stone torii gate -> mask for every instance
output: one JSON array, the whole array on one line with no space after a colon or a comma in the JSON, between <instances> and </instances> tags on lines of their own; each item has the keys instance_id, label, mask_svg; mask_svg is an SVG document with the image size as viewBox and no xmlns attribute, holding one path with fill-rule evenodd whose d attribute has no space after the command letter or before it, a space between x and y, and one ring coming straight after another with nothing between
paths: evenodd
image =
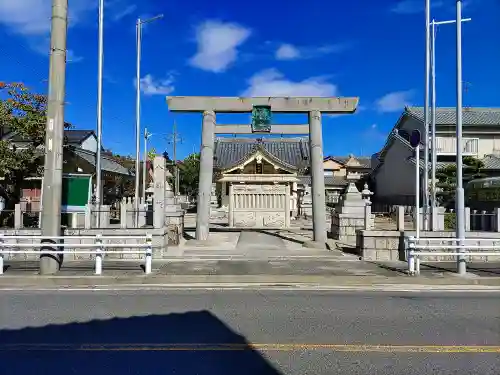
<instances>
[{"instance_id":1,"label":"stone torii gate","mask_svg":"<svg viewBox=\"0 0 500 375\"><path fill-rule=\"evenodd\" d=\"M334 97L251 97L247 98L237 97L209 97L191 96L187 97L173 96L166 99L170 111L189 113L198 112L203 113L201 145L199 187L196 226L196 240L207 240L209 235L210 203L213 174L214 142L216 133L222 133L221 128L230 129L230 125L216 125L216 113L251 113L257 110L273 113L308 114L308 126L311 160L313 231L313 239L319 246L324 247L327 239L324 175L323 164L323 149L321 113L337 114L342 113L351 114L355 112L359 101L357 97L348 98ZM258 129L252 129L254 133L271 133L273 126L269 123L264 123L264 126ZM241 135L241 128L250 129L250 125L232 125L234 129L238 128ZM292 125L287 125L288 131L279 133L297 133L291 129ZM296 125L300 128L304 125Z\"/></svg>"}]
</instances>

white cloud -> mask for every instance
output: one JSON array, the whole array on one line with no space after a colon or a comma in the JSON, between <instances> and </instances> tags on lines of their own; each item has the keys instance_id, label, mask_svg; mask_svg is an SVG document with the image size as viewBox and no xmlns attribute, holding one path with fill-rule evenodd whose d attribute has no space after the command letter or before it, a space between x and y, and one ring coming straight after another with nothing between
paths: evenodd
<instances>
[{"instance_id":1,"label":"white cloud","mask_svg":"<svg viewBox=\"0 0 500 375\"><path fill-rule=\"evenodd\" d=\"M155 79L151 74L147 74L147 75L140 79L141 90L144 94L149 96L156 95L167 95L173 92L175 88L173 84L174 82L174 78L173 74L168 74L167 78L161 79ZM134 79L134 86L136 81Z\"/></svg>"},{"instance_id":2,"label":"white cloud","mask_svg":"<svg viewBox=\"0 0 500 375\"><path fill-rule=\"evenodd\" d=\"M405 91L400 91L389 93L385 95L376 101L376 106L378 111L383 113L388 112L395 112L402 111L405 106L410 105L410 101L414 93L413 90L409 90Z\"/></svg>"},{"instance_id":3,"label":"white cloud","mask_svg":"<svg viewBox=\"0 0 500 375\"><path fill-rule=\"evenodd\" d=\"M27 36L34 36L45 35L49 33L51 25L51 9L52 0L0 0L0 22L8 27L10 31ZM97 6L97 2L86 0L71 0L68 10L69 14L69 22L72 27L79 22L84 14L89 11L95 10Z\"/></svg>"},{"instance_id":4,"label":"white cloud","mask_svg":"<svg viewBox=\"0 0 500 375\"><path fill-rule=\"evenodd\" d=\"M347 44L342 44L311 47L298 47L288 43L286 43L279 46L275 53L275 58L278 60L295 60L300 59L313 58L321 56L328 54L341 52L347 48Z\"/></svg>"},{"instance_id":5,"label":"white cloud","mask_svg":"<svg viewBox=\"0 0 500 375\"><path fill-rule=\"evenodd\" d=\"M248 80L249 86L242 94L242 96L329 96L336 96L338 91L336 86L326 81L325 77L311 77L301 81L293 81L288 79L281 73L274 69L269 69L257 73Z\"/></svg>"},{"instance_id":6,"label":"white cloud","mask_svg":"<svg viewBox=\"0 0 500 375\"><path fill-rule=\"evenodd\" d=\"M419 13L424 11L425 6L425 2L422 0L401 0L391 8L392 12L400 14L414 14ZM434 8L442 7L445 3L442 1L431 1L431 7Z\"/></svg>"},{"instance_id":7,"label":"white cloud","mask_svg":"<svg viewBox=\"0 0 500 375\"><path fill-rule=\"evenodd\" d=\"M198 46L197 52L190 60L190 64L195 67L204 70L216 73L223 72L233 63L238 59L238 47L246 41L251 34L251 30L235 23L225 23L217 21L207 21L197 27L196 32L196 39Z\"/></svg>"},{"instance_id":8,"label":"white cloud","mask_svg":"<svg viewBox=\"0 0 500 375\"><path fill-rule=\"evenodd\" d=\"M79 62L83 60L83 57L76 55L74 51L70 49L71 50L67 50L66 59L68 63L75 63Z\"/></svg>"},{"instance_id":9,"label":"white cloud","mask_svg":"<svg viewBox=\"0 0 500 375\"><path fill-rule=\"evenodd\" d=\"M300 58L301 54L299 50L294 46L290 44L282 44L276 51L275 55L276 59L281 60L293 60L299 58Z\"/></svg>"},{"instance_id":10,"label":"white cloud","mask_svg":"<svg viewBox=\"0 0 500 375\"><path fill-rule=\"evenodd\" d=\"M133 13L137 10L137 6L134 4L130 4L130 5L123 7L123 6L118 9L114 12L113 17L113 21L118 21L127 16Z\"/></svg>"}]
</instances>

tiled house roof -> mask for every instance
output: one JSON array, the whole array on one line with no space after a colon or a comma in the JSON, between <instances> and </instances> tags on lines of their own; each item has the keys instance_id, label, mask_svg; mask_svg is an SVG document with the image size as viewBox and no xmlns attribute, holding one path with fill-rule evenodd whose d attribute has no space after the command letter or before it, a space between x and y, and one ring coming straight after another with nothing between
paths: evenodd
<instances>
[{"instance_id":1,"label":"tiled house roof","mask_svg":"<svg viewBox=\"0 0 500 375\"><path fill-rule=\"evenodd\" d=\"M221 169L227 169L235 166L239 164L249 157L259 149L263 150L266 154L289 168L299 170L309 166L310 160L310 155L308 142L308 138L304 137L296 138L267 138L260 141L256 139L242 138L221 138L216 139L214 146L214 152L215 158L214 163L216 168Z\"/></svg>"},{"instance_id":2,"label":"tiled house roof","mask_svg":"<svg viewBox=\"0 0 500 375\"><path fill-rule=\"evenodd\" d=\"M361 157L353 156L354 159L358 161L360 165L358 166L353 166L351 167L366 168L371 168L371 158L369 157ZM324 158L325 161L329 159L336 161L341 164L344 165L348 162L351 157L352 156L329 156Z\"/></svg>"},{"instance_id":3,"label":"tiled house roof","mask_svg":"<svg viewBox=\"0 0 500 375\"><path fill-rule=\"evenodd\" d=\"M487 171L495 171L500 170L500 155L495 155L491 154L486 156L482 159L481 159L484 164L483 170ZM438 161L436 164L436 170L446 167L450 165L456 165L456 161ZM411 157L407 160L414 165L415 163L415 157ZM420 168L423 169L425 165L424 161L420 158ZM431 163L428 164L431 166Z\"/></svg>"},{"instance_id":4,"label":"tiled house roof","mask_svg":"<svg viewBox=\"0 0 500 375\"><path fill-rule=\"evenodd\" d=\"M125 167L121 164L109 157L105 155L101 155L101 167L103 171L114 173L122 175L127 175L132 176L133 174ZM97 158L95 153L81 148L75 147L70 147L67 149L75 154L75 155L84 160L94 167L96 166L96 162Z\"/></svg>"},{"instance_id":5,"label":"tiled house roof","mask_svg":"<svg viewBox=\"0 0 500 375\"><path fill-rule=\"evenodd\" d=\"M84 130L64 129L64 136L67 140L67 144L72 145L79 145L90 136L96 134L91 130ZM9 132L4 135L4 139L6 139L12 142L18 142L20 143L29 141L20 135L13 132Z\"/></svg>"},{"instance_id":6,"label":"tiled house roof","mask_svg":"<svg viewBox=\"0 0 500 375\"><path fill-rule=\"evenodd\" d=\"M462 113L463 121L463 125L470 126L478 125L479 126L491 126L500 125L500 108L464 107ZM456 125L456 109L453 107L438 107L436 110L436 125ZM405 113L423 122L424 118L424 107L405 107Z\"/></svg>"}]
</instances>

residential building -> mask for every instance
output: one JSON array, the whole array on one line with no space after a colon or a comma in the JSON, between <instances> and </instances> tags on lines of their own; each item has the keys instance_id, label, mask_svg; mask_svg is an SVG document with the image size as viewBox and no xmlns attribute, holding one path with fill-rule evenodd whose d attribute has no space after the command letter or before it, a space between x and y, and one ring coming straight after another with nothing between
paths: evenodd
<instances>
[{"instance_id":1,"label":"residential building","mask_svg":"<svg viewBox=\"0 0 500 375\"><path fill-rule=\"evenodd\" d=\"M96 134L91 130L78 130L68 129L64 131L65 144L63 152L63 173L68 174L89 174L94 176L94 184L95 182L95 174L96 156L98 144ZM37 177L27 178L21 192L21 204L23 209L39 210L41 198L41 183L42 177ZM102 152L101 163L103 174L103 180L117 176L132 177L132 172L110 156ZM17 149L24 149L30 141L13 132L5 131L1 140L8 141ZM40 146L41 153L44 146Z\"/></svg>"},{"instance_id":2,"label":"residential building","mask_svg":"<svg viewBox=\"0 0 500 375\"><path fill-rule=\"evenodd\" d=\"M422 107L406 107L390 133L381 151L373 155L372 160L373 170L370 175L370 182L375 194L374 200L382 203L410 205L414 204L415 190L415 156L414 151L409 142L410 136L413 130L419 130L421 134L424 134L424 111ZM486 173L496 173L500 159L500 108L475 108L463 108L463 131L462 150L464 156L470 156L484 161ZM456 162L456 112L455 108L441 108L436 109L436 144L437 164L438 168ZM421 152L420 171L423 172L425 152ZM421 139L421 147L424 147L426 140L424 135Z\"/></svg>"}]
</instances>

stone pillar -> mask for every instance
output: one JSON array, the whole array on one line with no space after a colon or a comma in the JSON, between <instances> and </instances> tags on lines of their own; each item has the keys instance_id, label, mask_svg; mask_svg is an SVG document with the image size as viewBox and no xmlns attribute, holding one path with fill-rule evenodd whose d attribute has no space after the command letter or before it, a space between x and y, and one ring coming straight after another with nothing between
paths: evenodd
<instances>
[{"instance_id":1,"label":"stone pillar","mask_svg":"<svg viewBox=\"0 0 500 375\"><path fill-rule=\"evenodd\" d=\"M23 227L23 214L21 208L21 204L15 204L14 217L14 227L15 229L19 229Z\"/></svg>"},{"instance_id":2,"label":"stone pillar","mask_svg":"<svg viewBox=\"0 0 500 375\"><path fill-rule=\"evenodd\" d=\"M500 232L500 208L496 207L494 211L494 220L493 231Z\"/></svg>"},{"instance_id":3,"label":"stone pillar","mask_svg":"<svg viewBox=\"0 0 500 375\"><path fill-rule=\"evenodd\" d=\"M154 175L154 182L153 205L153 226L156 228L163 228L165 220L164 203L165 205L165 184L166 180L165 165L165 159L160 156L156 156L153 161Z\"/></svg>"},{"instance_id":4,"label":"stone pillar","mask_svg":"<svg viewBox=\"0 0 500 375\"><path fill-rule=\"evenodd\" d=\"M121 203L120 201L120 228L124 228L123 229L127 228L127 204L125 199L122 199Z\"/></svg>"},{"instance_id":5,"label":"stone pillar","mask_svg":"<svg viewBox=\"0 0 500 375\"><path fill-rule=\"evenodd\" d=\"M233 183L229 182L227 182L229 185L229 198L228 217L228 226L230 227L234 226L234 200L233 187Z\"/></svg>"},{"instance_id":6,"label":"stone pillar","mask_svg":"<svg viewBox=\"0 0 500 375\"><path fill-rule=\"evenodd\" d=\"M471 220L470 222L471 216L470 207L465 207L465 213L464 211L465 219L465 231L470 231L471 229Z\"/></svg>"},{"instance_id":7,"label":"stone pillar","mask_svg":"<svg viewBox=\"0 0 500 375\"><path fill-rule=\"evenodd\" d=\"M217 187L217 185L216 183L212 183L211 190L210 202L210 206L211 210L216 210L218 207Z\"/></svg>"},{"instance_id":8,"label":"stone pillar","mask_svg":"<svg viewBox=\"0 0 500 375\"><path fill-rule=\"evenodd\" d=\"M291 208L293 212L293 216L296 217L298 213L298 187L297 182L293 182L292 185L292 206Z\"/></svg>"},{"instance_id":9,"label":"stone pillar","mask_svg":"<svg viewBox=\"0 0 500 375\"><path fill-rule=\"evenodd\" d=\"M312 182L312 203L313 225L313 241L326 245L327 236L326 225L326 215L324 175L323 160L323 149L322 135L321 112L316 110L309 112L310 149L311 157L310 163Z\"/></svg>"},{"instance_id":10,"label":"stone pillar","mask_svg":"<svg viewBox=\"0 0 500 375\"><path fill-rule=\"evenodd\" d=\"M84 228L87 229L91 229L92 225L92 205L88 204L85 207L85 215Z\"/></svg>"},{"instance_id":11,"label":"stone pillar","mask_svg":"<svg viewBox=\"0 0 500 375\"><path fill-rule=\"evenodd\" d=\"M301 198L300 209L300 214L303 216L308 217L312 215L312 199L311 189L310 185L304 185L304 189L303 194Z\"/></svg>"},{"instance_id":12,"label":"stone pillar","mask_svg":"<svg viewBox=\"0 0 500 375\"><path fill-rule=\"evenodd\" d=\"M286 183L285 203L285 228L289 228L291 224L291 199L290 188L290 184Z\"/></svg>"},{"instance_id":13,"label":"stone pillar","mask_svg":"<svg viewBox=\"0 0 500 375\"><path fill-rule=\"evenodd\" d=\"M214 111L203 111L202 136L200 158L199 187L197 207L196 228L196 240L207 240L209 235L210 205L211 193L213 174L214 142L214 136L216 115Z\"/></svg>"},{"instance_id":14,"label":"stone pillar","mask_svg":"<svg viewBox=\"0 0 500 375\"><path fill-rule=\"evenodd\" d=\"M404 231L405 229L405 207L403 206L397 206L397 230L400 231ZM432 227L435 228L435 227L436 226Z\"/></svg>"}]
</instances>

